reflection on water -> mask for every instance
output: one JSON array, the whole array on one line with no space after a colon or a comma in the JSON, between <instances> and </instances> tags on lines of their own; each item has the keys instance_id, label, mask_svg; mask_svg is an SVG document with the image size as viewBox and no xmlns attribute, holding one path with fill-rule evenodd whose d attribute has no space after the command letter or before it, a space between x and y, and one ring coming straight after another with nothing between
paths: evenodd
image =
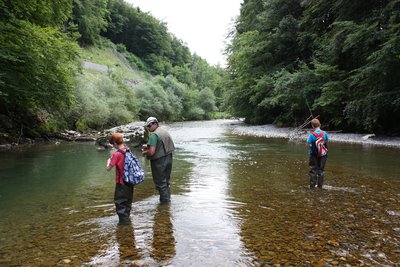
<instances>
[{"instance_id":1,"label":"reflection on water","mask_svg":"<svg viewBox=\"0 0 400 267\"><path fill-rule=\"evenodd\" d=\"M158 205L156 213L154 217L154 222L152 231L153 235L152 252L152 257L159 262L166 261L171 259L175 256L176 252L175 247L175 240L169 205Z\"/></svg>"},{"instance_id":2,"label":"reflection on water","mask_svg":"<svg viewBox=\"0 0 400 267\"><path fill-rule=\"evenodd\" d=\"M130 225L119 226L113 203L114 176L104 170L108 152L97 152L91 144L63 144L59 146L39 146L20 152L13 151L0 154L0 266L234 266L397 266L400 261L400 179L399 150L394 149L331 143L326 170L326 185L323 190L308 190L307 158L304 144L283 139L268 139L231 135L227 121L177 123L167 126L177 146L172 175L172 204L164 206L158 204L158 194L152 182L149 163L140 158L148 178L135 189Z\"/></svg>"},{"instance_id":3,"label":"reflection on water","mask_svg":"<svg viewBox=\"0 0 400 267\"><path fill-rule=\"evenodd\" d=\"M229 266L242 265L249 260L246 256L246 251L240 238L240 231L239 222L236 217L236 212L233 208L239 205L228 195L229 185L229 176L230 161L236 157L236 152L228 149L224 134L226 130L223 126L214 122L197 122L189 125L185 123L175 124L171 131L179 151L185 150L184 158L177 155L178 160L188 160L192 165L186 184L188 191L174 200L174 224L176 228L175 233L178 241L176 245L177 255L172 264L179 266L184 266L188 264L192 266Z\"/></svg>"},{"instance_id":4,"label":"reflection on water","mask_svg":"<svg viewBox=\"0 0 400 267\"><path fill-rule=\"evenodd\" d=\"M106 237L102 240L103 248L83 266L168 266L175 255L175 240L171 218L170 206L162 206L158 204L158 198L155 196L145 200L136 202L132 212L132 223L125 225L118 225L115 216L103 217L85 223L95 225L90 234L100 237Z\"/></svg>"}]
</instances>

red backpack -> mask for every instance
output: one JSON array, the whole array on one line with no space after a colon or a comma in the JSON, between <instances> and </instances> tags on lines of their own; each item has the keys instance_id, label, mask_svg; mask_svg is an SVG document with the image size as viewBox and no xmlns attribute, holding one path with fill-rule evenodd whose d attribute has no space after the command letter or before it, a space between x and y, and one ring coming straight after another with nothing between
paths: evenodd
<instances>
[{"instance_id":1,"label":"red backpack","mask_svg":"<svg viewBox=\"0 0 400 267\"><path fill-rule=\"evenodd\" d=\"M321 157L327 155L328 150L325 144L325 141L323 137L325 133L326 132L322 131L321 132L319 135L315 132L312 133L316 138L314 149L315 147L315 154L318 156L316 157Z\"/></svg>"}]
</instances>

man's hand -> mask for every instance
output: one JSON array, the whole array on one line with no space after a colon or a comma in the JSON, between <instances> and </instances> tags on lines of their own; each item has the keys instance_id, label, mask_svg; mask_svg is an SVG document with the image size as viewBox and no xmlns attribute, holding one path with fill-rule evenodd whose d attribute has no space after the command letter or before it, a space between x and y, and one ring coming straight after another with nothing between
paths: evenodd
<instances>
[{"instance_id":1,"label":"man's hand","mask_svg":"<svg viewBox=\"0 0 400 267\"><path fill-rule=\"evenodd\" d=\"M142 156L146 156L147 154L147 144L143 144L141 150L141 154Z\"/></svg>"},{"instance_id":2,"label":"man's hand","mask_svg":"<svg viewBox=\"0 0 400 267\"><path fill-rule=\"evenodd\" d=\"M142 156L151 156L155 154L155 148L156 147L152 146L143 145L142 148Z\"/></svg>"}]
</instances>

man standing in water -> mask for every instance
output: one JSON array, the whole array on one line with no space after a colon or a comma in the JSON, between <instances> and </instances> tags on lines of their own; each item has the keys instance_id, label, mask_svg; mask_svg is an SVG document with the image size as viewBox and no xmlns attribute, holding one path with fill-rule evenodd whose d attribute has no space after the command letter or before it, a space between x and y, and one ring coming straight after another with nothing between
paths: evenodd
<instances>
[{"instance_id":1,"label":"man standing in water","mask_svg":"<svg viewBox=\"0 0 400 267\"><path fill-rule=\"evenodd\" d=\"M159 192L160 198L160 202L163 204L170 202L170 189L169 182L172 169L172 163L173 159L172 154L175 149L173 141L169 133L165 130L159 127L158 120L154 117L149 117L146 122L145 126L150 133L149 138L147 144L143 145L142 155L147 157L150 160L153 179L154 184Z\"/></svg>"},{"instance_id":2,"label":"man standing in water","mask_svg":"<svg viewBox=\"0 0 400 267\"><path fill-rule=\"evenodd\" d=\"M318 188L322 188L324 180L324 169L327 157L327 147L328 137L327 133L321 130L320 127L321 125L319 119L311 119L311 125L314 131L310 134L307 140L309 159L309 164L310 168L309 173L310 184L310 188L313 189L318 185Z\"/></svg>"}]
</instances>

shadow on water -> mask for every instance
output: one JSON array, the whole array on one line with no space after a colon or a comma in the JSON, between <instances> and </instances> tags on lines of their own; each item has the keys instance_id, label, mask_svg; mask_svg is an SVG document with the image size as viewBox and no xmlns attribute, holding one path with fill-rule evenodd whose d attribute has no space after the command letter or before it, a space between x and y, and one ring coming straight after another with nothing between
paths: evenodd
<instances>
[{"instance_id":1,"label":"shadow on water","mask_svg":"<svg viewBox=\"0 0 400 267\"><path fill-rule=\"evenodd\" d=\"M172 181L172 204L159 206L157 193L152 182L149 163L140 158L148 178L135 189L130 225L119 225L113 206L114 174L105 172L106 152L96 152L92 144L63 144L59 146L38 146L25 151L0 154L0 266L390 266L398 266L400 261L400 179L399 150L394 149L332 143L326 168L326 183L323 190L308 190L307 159L304 144L283 139L269 139L231 135L226 121L176 123L167 126L176 143Z\"/></svg>"}]
</instances>

